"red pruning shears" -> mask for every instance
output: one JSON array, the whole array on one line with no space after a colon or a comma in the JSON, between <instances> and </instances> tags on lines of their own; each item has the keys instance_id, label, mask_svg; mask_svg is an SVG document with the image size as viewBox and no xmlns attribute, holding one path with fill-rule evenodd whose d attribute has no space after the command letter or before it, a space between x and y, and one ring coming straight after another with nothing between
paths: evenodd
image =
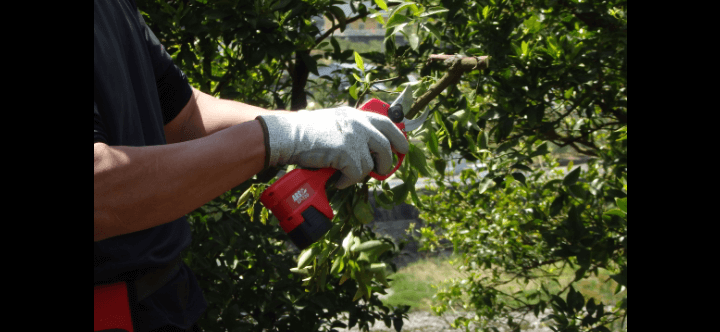
<instances>
[{"instance_id":1,"label":"red pruning shears","mask_svg":"<svg viewBox=\"0 0 720 332\"><path fill-rule=\"evenodd\" d=\"M380 114L389 117L403 133L407 137L407 132L411 132L421 127L427 117L429 112L428 107L419 118L411 120L406 119L405 115L409 112L414 101L413 96L413 91L412 86L408 85L397 99L393 103L389 105L377 99L373 98L362 105L360 109L364 111L368 111ZM379 175L373 171L369 175L378 180L385 180L397 171L406 155L395 152L398 157L398 162L394 169L387 175Z\"/></svg>"},{"instance_id":2,"label":"red pruning shears","mask_svg":"<svg viewBox=\"0 0 720 332\"><path fill-rule=\"evenodd\" d=\"M334 175L339 176L340 172L332 168L325 168L316 170L306 169L295 169L285 175L263 192L260 199L263 205L280 221L280 225L290 238L300 250L304 249L324 235L332 226L330 220L335 216L326 196L325 188L326 182ZM361 105L360 110L372 112L389 117L403 133L407 139L407 133L420 128L426 119L429 112L427 108L418 118L411 120L405 119L405 115L409 112L413 103L413 89L409 84L401 94L391 105L374 98ZM369 175L378 180L385 180L397 171L404 159L404 154L393 151L398 156L398 163L388 175L379 175L373 171Z\"/></svg>"}]
</instances>

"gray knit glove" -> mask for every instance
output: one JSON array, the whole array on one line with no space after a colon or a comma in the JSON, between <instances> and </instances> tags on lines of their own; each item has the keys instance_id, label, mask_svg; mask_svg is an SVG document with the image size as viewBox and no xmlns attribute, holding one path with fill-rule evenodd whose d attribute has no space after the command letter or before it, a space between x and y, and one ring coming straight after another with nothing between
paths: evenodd
<instances>
[{"instance_id":1,"label":"gray knit glove","mask_svg":"<svg viewBox=\"0 0 720 332\"><path fill-rule=\"evenodd\" d=\"M409 144L402 133L389 118L375 113L357 110L351 107L338 107L338 108L309 111L302 110L296 113L258 116L265 132L266 158L266 166L293 164L308 168L325 168L330 167L341 171L342 175L335 185L341 189L359 182L373 170L379 174L388 174L394 167L391 146L399 153L408 154Z\"/></svg>"}]
</instances>

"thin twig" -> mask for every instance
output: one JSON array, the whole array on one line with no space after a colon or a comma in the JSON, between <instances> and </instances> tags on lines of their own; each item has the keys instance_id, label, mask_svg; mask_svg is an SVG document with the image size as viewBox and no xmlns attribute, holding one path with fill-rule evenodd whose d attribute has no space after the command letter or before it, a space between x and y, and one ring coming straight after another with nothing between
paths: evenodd
<instances>
[{"instance_id":1,"label":"thin twig","mask_svg":"<svg viewBox=\"0 0 720 332\"><path fill-rule=\"evenodd\" d=\"M393 94L398 94L402 92L390 91L389 91L373 87L374 91L380 91Z\"/></svg>"},{"instance_id":2,"label":"thin twig","mask_svg":"<svg viewBox=\"0 0 720 332\"><path fill-rule=\"evenodd\" d=\"M401 77L398 77L400 76L386 79L376 80L370 83L372 85L377 83L381 83L390 81L395 80Z\"/></svg>"},{"instance_id":3,"label":"thin twig","mask_svg":"<svg viewBox=\"0 0 720 332\"><path fill-rule=\"evenodd\" d=\"M317 45L329 36L336 30L341 26L333 24L333 26L321 36L316 39L315 44ZM346 19L346 26L351 23L368 15L366 14L364 15L358 15L349 19Z\"/></svg>"}]
</instances>

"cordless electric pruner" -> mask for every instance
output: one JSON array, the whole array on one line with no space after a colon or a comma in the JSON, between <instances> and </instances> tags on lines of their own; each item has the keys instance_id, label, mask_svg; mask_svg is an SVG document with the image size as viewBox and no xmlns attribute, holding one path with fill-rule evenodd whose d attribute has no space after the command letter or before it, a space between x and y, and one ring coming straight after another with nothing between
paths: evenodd
<instances>
[{"instance_id":1,"label":"cordless electric pruner","mask_svg":"<svg viewBox=\"0 0 720 332\"><path fill-rule=\"evenodd\" d=\"M326 183L334 174L336 179L340 174L338 170L331 168L321 169L295 169L285 175L264 191L260 199L263 205L272 212L280 222L280 226L301 251L322 237L332 226L333 211L328 201L325 189ZM370 99L361 106L360 110L372 112L389 117L403 133L407 139L407 133L420 128L426 119L429 112L428 108L417 118L409 121L404 117L410 110L413 103L413 86L407 86L401 94L392 104L388 104L378 99ZM393 151L397 157L398 161L391 173L387 175L380 175L373 171L369 175L378 180L385 180L397 171L404 159L404 154Z\"/></svg>"}]
</instances>

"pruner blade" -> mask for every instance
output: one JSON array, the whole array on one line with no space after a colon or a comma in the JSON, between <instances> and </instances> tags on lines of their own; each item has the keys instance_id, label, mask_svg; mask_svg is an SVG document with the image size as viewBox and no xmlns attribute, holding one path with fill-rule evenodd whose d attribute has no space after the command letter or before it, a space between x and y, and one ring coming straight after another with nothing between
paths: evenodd
<instances>
[{"instance_id":1,"label":"pruner blade","mask_svg":"<svg viewBox=\"0 0 720 332\"><path fill-rule=\"evenodd\" d=\"M426 119L430 109L426 109L421 116L415 119L411 120L406 119L405 116L409 113L414 101L413 95L414 85L408 85L399 96L390 106L388 110L388 115L393 122L405 124L404 132L410 132L421 127Z\"/></svg>"},{"instance_id":2,"label":"pruner blade","mask_svg":"<svg viewBox=\"0 0 720 332\"><path fill-rule=\"evenodd\" d=\"M402 113L403 119L405 115L407 115L410 110L412 106L413 100L413 85L408 85L403 91L400 95L390 106L390 110L395 110L394 113L398 114L397 110ZM397 123L403 120L401 119L396 122L394 118L393 121ZM393 118L391 115L391 119Z\"/></svg>"},{"instance_id":3,"label":"pruner blade","mask_svg":"<svg viewBox=\"0 0 720 332\"><path fill-rule=\"evenodd\" d=\"M405 125L405 130L406 132L410 132L415 130L421 127L427 118L429 113L429 107L426 106L425 110L423 112L418 118L411 120L405 119L402 121Z\"/></svg>"}]
</instances>

